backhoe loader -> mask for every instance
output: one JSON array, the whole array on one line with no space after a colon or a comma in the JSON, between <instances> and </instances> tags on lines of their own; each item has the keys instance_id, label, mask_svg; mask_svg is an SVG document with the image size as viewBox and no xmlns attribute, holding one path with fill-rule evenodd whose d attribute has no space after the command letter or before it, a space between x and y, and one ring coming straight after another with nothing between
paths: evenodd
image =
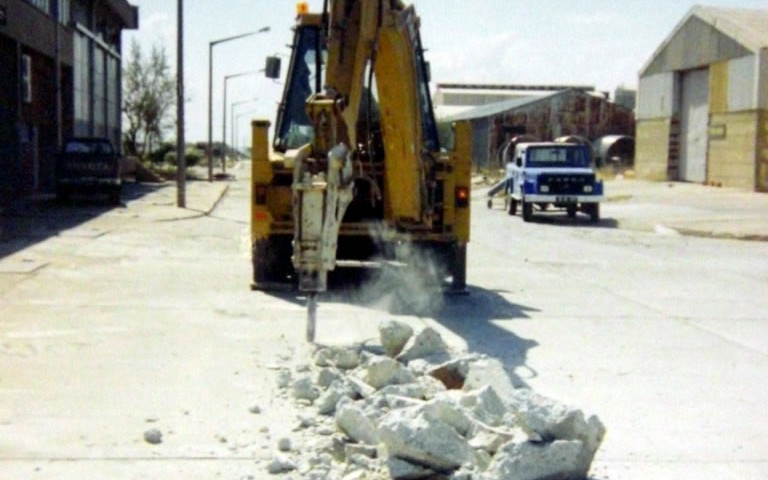
<instances>
[{"instance_id":1,"label":"backhoe loader","mask_svg":"<svg viewBox=\"0 0 768 480\"><path fill-rule=\"evenodd\" d=\"M311 14L305 4L299 4L288 71L271 145L268 138L269 120L252 121L252 171L251 230L254 289L269 289L292 283L308 296L307 339L314 340L316 295L327 289L327 276L341 260L394 260L403 245L428 255L441 267L450 292L466 292L466 261L470 216L471 134L469 122L453 124L454 146L449 151L441 148L429 90L429 70L419 32L420 21L413 8L398 0L325 0L322 11ZM276 75L276 57L267 60L267 74Z\"/></svg>"}]
</instances>

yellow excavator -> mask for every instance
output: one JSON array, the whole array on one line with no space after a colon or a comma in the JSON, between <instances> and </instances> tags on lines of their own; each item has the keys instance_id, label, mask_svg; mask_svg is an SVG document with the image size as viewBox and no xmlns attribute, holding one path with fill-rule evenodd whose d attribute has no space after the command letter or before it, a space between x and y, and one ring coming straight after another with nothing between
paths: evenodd
<instances>
[{"instance_id":1,"label":"yellow excavator","mask_svg":"<svg viewBox=\"0 0 768 480\"><path fill-rule=\"evenodd\" d=\"M290 62L272 144L268 140L269 120L252 121L252 172L251 233L254 288L267 290L294 283L308 296L307 340L314 341L317 293L327 290L327 276L340 260L392 259L403 246L425 253L441 267L446 281L450 276L449 292L466 292L466 261L470 216L471 128L468 122L453 124L453 148L442 150L429 92L429 70L419 32L420 20L413 7L398 0L324 0L322 12L310 13L306 3L298 4ZM267 58L267 77L279 78L279 57Z\"/></svg>"}]
</instances>

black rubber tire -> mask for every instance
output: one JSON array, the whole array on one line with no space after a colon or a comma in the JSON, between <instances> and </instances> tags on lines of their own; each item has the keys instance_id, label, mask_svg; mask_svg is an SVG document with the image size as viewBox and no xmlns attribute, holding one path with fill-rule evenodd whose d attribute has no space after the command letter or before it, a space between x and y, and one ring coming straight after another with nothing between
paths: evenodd
<instances>
[{"instance_id":1,"label":"black rubber tire","mask_svg":"<svg viewBox=\"0 0 768 480\"><path fill-rule=\"evenodd\" d=\"M450 267L450 271L452 279L451 286L451 291L456 292L461 292L466 291L467 250L467 245L464 243L457 243L453 245L452 259Z\"/></svg>"},{"instance_id":2,"label":"black rubber tire","mask_svg":"<svg viewBox=\"0 0 768 480\"><path fill-rule=\"evenodd\" d=\"M533 218L533 203L528 202L524 200L522 202L522 212L523 220L526 222L531 222Z\"/></svg>"},{"instance_id":3,"label":"black rubber tire","mask_svg":"<svg viewBox=\"0 0 768 480\"><path fill-rule=\"evenodd\" d=\"M593 203L589 205L588 214L589 214L591 223L598 223L600 220L600 204L598 203Z\"/></svg>"},{"instance_id":4,"label":"black rubber tire","mask_svg":"<svg viewBox=\"0 0 768 480\"><path fill-rule=\"evenodd\" d=\"M576 205L567 205L566 208L567 216L570 218L574 218L576 215L577 209Z\"/></svg>"},{"instance_id":5,"label":"black rubber tire","mask_svg":"<svg viewBox=\"0 0 768 480\"><path fill-rule=\"evenodd\" d=\"M517 200L513 198L510 198L509 202L508 213L509 215L513 216L516 214L517 208Z\"/></svg>"},{"instance_id":6,"label":"black rubber tire","mask_svg":"<svg viewBox=\"0 0 768 480\"><path fill-rule=\"evenodd\" d=\"M252 257L254 278L254 284L257 288L268 289L275 284L288 282L287 276L293 272L291 260L291 247L290 238L274 237L268 239L257 241L253 247Z\"/></svg>"},{"instance_id":7,"label":"black rubber tire","mask_svg":"<svg viewBox=\"0 0 768 480\"><path fill-rule=\"evenodd\" d=\"M492 198L491 200L490 197L487 201L487 208L490 209L492 208L493 204Z\"/></svg>"}]
</instances>

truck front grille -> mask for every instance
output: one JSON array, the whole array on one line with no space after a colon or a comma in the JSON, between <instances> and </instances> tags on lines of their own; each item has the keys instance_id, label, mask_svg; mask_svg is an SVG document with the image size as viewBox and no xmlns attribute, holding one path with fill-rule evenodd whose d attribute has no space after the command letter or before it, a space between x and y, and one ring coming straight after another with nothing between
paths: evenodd
<instances>
[{"instance_id":1,"label":"truck front grille","mask_svg":"<svg viewBox=\"0 0 768 480\"><path fill-rule=\"evenodd\" d=\"M595 174L543 174L539 176L539 188L545 185L549 187L549 194L574 195L583 193L585 185L593 185L595 182Z\"/></svg>"}]
</instances>

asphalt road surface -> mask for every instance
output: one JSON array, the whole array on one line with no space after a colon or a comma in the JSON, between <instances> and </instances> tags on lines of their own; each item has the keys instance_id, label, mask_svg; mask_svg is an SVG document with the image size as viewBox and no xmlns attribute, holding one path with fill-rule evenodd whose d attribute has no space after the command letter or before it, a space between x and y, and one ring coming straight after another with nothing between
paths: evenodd
<instances>
[{"instance_id":1,"label":"asphalt road surface","mask_svg":"<svg viewBox=\"0 0 768 480\"><path fill-rule=\"evenodd\" d=\"M248 173L241 168L214 210L175 210L173 188L153 189L131 187L123 209L85 202L62 206L44 202L7 220L0 256L0 478L73 480L110 478L267 479L265 465L276 449L276 440L295 426L297 409L276 394L275 367L308 361L304 333L304 299L291 293L251 292L248 241ZM446 298L414 272L384 269L361 275L355 270L343 270L332 279L334 290L320 299L316 340L321 343L354 343L376 338L378 321L389 318L437 328L452 346L501 358L514 382L599 416L609 431L590 472L593 479L765 479L768 472L768 333L768 248L766 243L693 238L665 231L647 232L620 230L615 221L632 202L605 203L600 224L590 224L587 217L544 212L531 224L510 216L499 206L489 211L481 194L474 199L468 274L470 296ZM162 443L150 444L143 438L148 429L162 432ZM261 414L248 411L258 404Z\"/></svg>"}]
</instances>

